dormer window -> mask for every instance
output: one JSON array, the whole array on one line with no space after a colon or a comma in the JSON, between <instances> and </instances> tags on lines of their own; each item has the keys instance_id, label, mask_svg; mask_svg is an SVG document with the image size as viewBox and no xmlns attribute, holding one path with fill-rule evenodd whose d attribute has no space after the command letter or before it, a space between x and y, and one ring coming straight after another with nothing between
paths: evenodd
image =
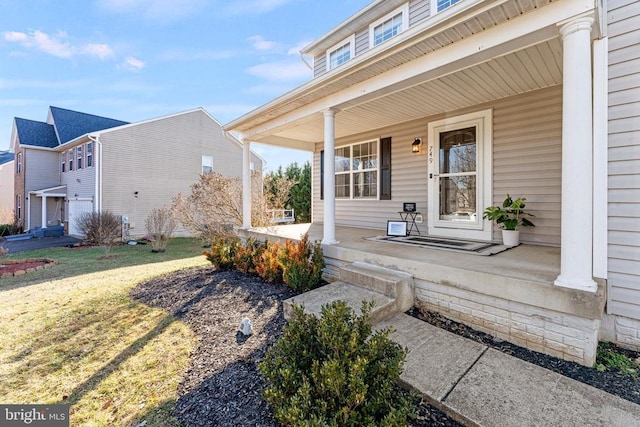
<instances>
[{"instance_id":1,"label":"dormer window","mask_svg":"<svg viewBox=\"0 0 640 427\"><path fill-rule=\"evenodd\" d=\"M431 4L432 14L434 14L442 11L459 2L461 0L431 0Z\"/></svg>"},{"instance_id":2,"label":"dormer window","mask_svg":"<svg viewBox=\"0 0 640 427\"><path fill-rule=\"evenodd\" d=\"M370 25L370 47L374 47L396 36L408 28L408 3L399 8Z\"/></svg>"},{"instance_id":3,"label":"dormer window","mask_svg":"<svg viewBox=\"0 0 640 427\"><path fill-rule=\"evenodd\" d=\"M355 35L353 35L340 43L327 50L327 56L326 60L327 66L327 71L331 70L348 61L355 56Z\"/></svg>"}]
</instances>

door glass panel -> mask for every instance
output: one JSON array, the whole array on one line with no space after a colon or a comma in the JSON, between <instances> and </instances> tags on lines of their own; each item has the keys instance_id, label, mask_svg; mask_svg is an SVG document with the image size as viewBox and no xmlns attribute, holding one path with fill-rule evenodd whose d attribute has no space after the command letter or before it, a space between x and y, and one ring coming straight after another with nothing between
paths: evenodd
<instances>
[{"instance_id":1,"label":"door glass panel","mask_svg":"<svg viewBox=\"0 0 640 427\"><path fill-rule=\"evenodd\" d=\"M454 221L458 222L463 221L476 222L476 175L465 175L467 176L445 177L440 177L440 219L447 221Z\"/></svg>"},{"instance_id":2,"label":"door glass panel","mask_svg":"<svg viewBox=\"0 0 640 427\"><path fill-rule=\"evenodd\" d=\"M476 172L476 127L467 128L440 133L440 173L443 174L469 172Z\"/></svg>"}]
</instances>

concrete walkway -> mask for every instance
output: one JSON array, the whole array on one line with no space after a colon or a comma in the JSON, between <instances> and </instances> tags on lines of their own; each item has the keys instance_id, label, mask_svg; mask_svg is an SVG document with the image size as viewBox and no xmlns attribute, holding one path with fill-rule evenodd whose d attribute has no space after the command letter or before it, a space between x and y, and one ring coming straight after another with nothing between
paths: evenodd
<instances>
[{"instance_id":1,"label":"concrete walkway","mask_svg":"<svg viewBox=\"0 0 640 427\"><path fill-rule=\"evenodd\" d=\"M59 247L76 244L81 242L81 240L70 236L65 236L61 237L32 238L27 240L5 241L0 242L0 246L8 249L10 254L32 250L44 249L52 247Z\"/></svg>"},{"instance_id":2,"label":"concrete walkway","mask_svg":"<svg viewBox=\"0 0 640 427\"><path fill-rule=\"evenodd\" d=\"M605 392L503 353L436 327L400 312L377 324L376 328L392 327L394 331L389 337L408 349L402 381L422 394L428 402L469 426L530 426L534 427L640 426L640 406Z\"/></svg>"}]
</instances>

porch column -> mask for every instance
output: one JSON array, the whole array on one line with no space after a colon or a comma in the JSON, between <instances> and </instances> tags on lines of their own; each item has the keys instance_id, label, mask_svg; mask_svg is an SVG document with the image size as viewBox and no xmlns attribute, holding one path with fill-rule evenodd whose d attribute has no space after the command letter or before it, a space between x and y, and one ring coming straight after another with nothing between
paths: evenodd
<instances>
[{"instance_id":1,"label":"porch column","mask_svg":"<svg viewBox=\"0 0 640 427\"><path fill-rule=\"evenodd\" d=\"M243 148L242 176L243 178L243 195L242 199L243 205L243 222L242 229L251 229L251 172L250 167L251 159L250 142L243 139L242 138Z\"/></svg>"},{"instance_id":2,"label":"porch column","mask_svg":"<svg viewBox=\"0 0 640 427\"><path fill-rule=\"evenodd\" d=\"M323 244L333 244L337 243L335 236L335 117L336 111L331 109L323 111L324 117L324 148L325 152L324 161L324 209Z\"/></svg>"},{"instance_id":3,"label":"porch column","mask_svg":"<svg viewBox=\"0 0 640 427\"><path fill-rule=\"evenodd\" d=\"M44 195L42 195L42 207L41 205L42 221L41 219L42 224L41 228L47 228L47 197Z\"/></svg>"},{"instance_id":4,"label":"porch column","mask_svg":"<svg viewBox=\"0 0 640 427\"><path fill-rule=\"evenodd\" d=\"M560 28L560 32L563 44L563 107L562 130L562 184L561 227L561 272L554 285L592 292L597 291L597 285L593 279L593 146L592 121L591 28L594 21L593 17L581 17L567 23Z\"/></svg>"}]
</instances>

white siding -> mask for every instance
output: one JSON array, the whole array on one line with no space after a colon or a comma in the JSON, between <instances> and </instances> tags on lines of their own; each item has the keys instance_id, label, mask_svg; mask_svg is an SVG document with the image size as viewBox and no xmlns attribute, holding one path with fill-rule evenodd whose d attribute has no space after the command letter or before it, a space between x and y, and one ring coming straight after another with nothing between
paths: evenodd
<instances>
[{"instance_id":1,"label":"white siding","mask_svg":"<svg viewBox=\"0 0 640 427\"><path fill-rule=\"evenodd\" d=\"M0 165L0 220L1 222L3 213L8 216L10 211L12 216L15 206L14 183L14 175L15 161L11 161Z\"/></svg>"},{"instance_id":2,"label":"white siding","mask_svg":"<svg viewBox=\"0 0 640 427\"><path fill-rule=\"evenodd\" d=\"M101 137L103 148L103 210L108 210L118 215L127 215L132 226L131 236L145 235L144 223L151 210L171 203L173 197L180 193L188 193L192 184L199 180L202 169L202 155L213 156L213 170L226 176L242 177L242 147L226 138L220 126L202 111L195 111L104 133ZM257 171L263 169L257 158L253 157Z\"/></svg>"},{"instance_id":3,"label":"white siding","mask_svg":"<svg viewBox=\"0 0 640 427\"><path fill-rule=\"evenodd\" d=\"M608 4L609 64L609 135L608 162L609 166L608 197L608 312L614 314L640 319L640 9L638 1L624 0L610 0Z\"/></svg>"},{"instance_id":4,"label":"white siding","mask_svg":"<svg viewBox=\"0 0 640 427\"><path fill-rule=\"evenodd\" d=\"M409 26L413 26L425 19L430 18L430 12L431 0L411 0L409 4Z\"/></svg>"},{"instance_id":5,"label":"white siding","mask_svg":"<svg viewBox=\"0 0 640 427\"><path fill-rule=\"evenodd\" d=\"M58 164L58 153L51 151L26 149L24 157L25 187L26 192L44 189L60 185L60 176Z\"/></svg>"},{"instance_id":6,"label":"white siding","mask_svg":"<svg viewBox=\"0 0 640 427\"><path fill-rule=\"evenodd\" d=\"M452 116L489 108L494 109L493 164L494 185L493 190L495 204L502 201L507 192L514 196L527 196L527 210L536 215L534 229L522 231L523 242L558 245L560 237L561 115L561 87L557 86L446 114ZM392 137L392 200L336 200L336 224L341 225L385 230L387 219L397 219L403 202L416 202L418 210L424 214L425 225L420 228L426 231L427 195L427 160L425 150L417 155L411 153L411 144L416 137L427 139L427 126L429 122L445 117L441 115L422 119L385 129L379 129L354 137L337 141L336 146L375 138ZM323 144L318 144L313 160L313 222L323 222L323 204L320 198L320 153Z\"/></svg>"}]
</instances>

